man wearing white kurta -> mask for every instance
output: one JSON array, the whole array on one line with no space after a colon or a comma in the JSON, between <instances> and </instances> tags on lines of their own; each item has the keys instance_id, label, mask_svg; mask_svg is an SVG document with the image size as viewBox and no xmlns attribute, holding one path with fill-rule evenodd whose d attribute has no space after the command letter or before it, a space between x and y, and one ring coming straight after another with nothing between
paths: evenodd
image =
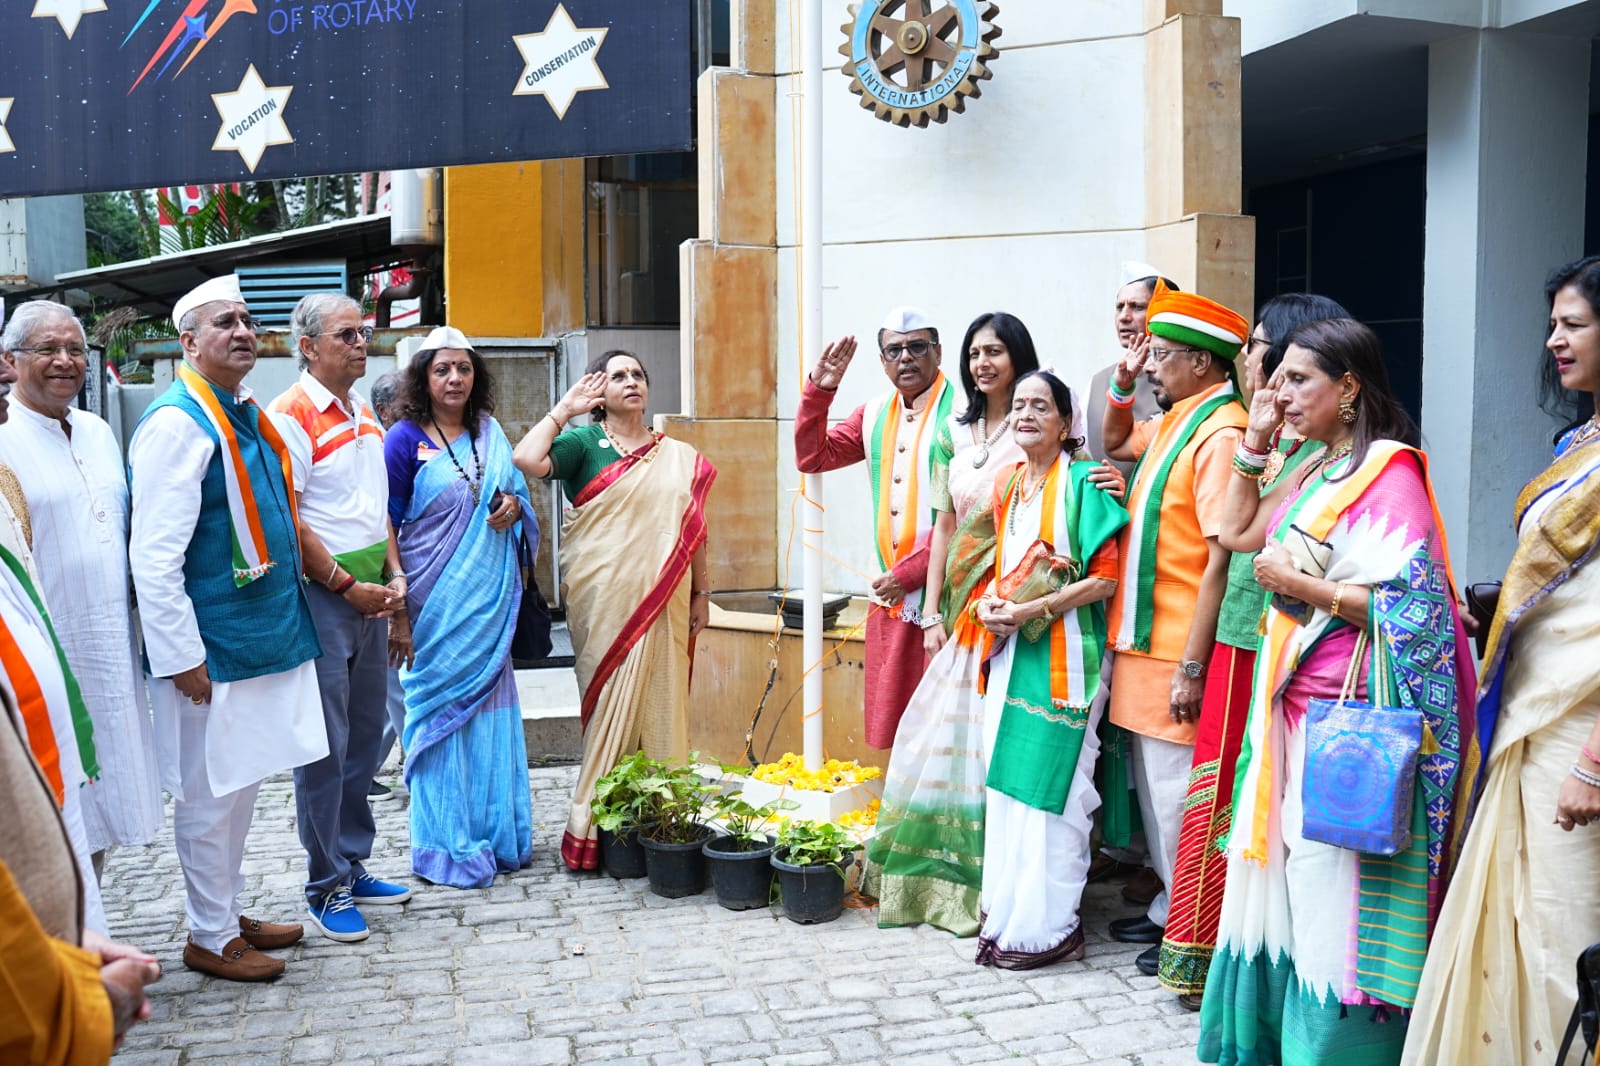
<instances>
[{"instance_id":1,"label":"man wearing white kurta","mask_svg":"<svg viewBox=\"0 0 1600 1066\"><path fill-rule=\"evenodd\" d=\"M15 472L30 515L38 584L92 721L100 776L82 791L83 820L98 882L109 846L150 844L160 832L164 816L156 770L153 727L130 614L127 553L128 493L122 450L104 419L73 407L84 381L88 357L84 328L69 307L48 301L30 301L17 308L0 339L0 347L18 371L9 417L0 428L0 459Z\"/></svg>"},{"instance_id":2,"label":"man wearing white kurta","mask_svg":"<svg viewBox=\"0 0 1600 1066\"><path fill-rule=\"evenodd\" d=\"M173 314L184 356L174 385L147 410L129 445L133 521L130 554L149 664L162 783L174 796L174 833L185 880L190 939L183 956L188 968L233 980L265 980L281 974L285 964L258 951L288 945L301 937L302 926L265 924L241 914L242 858L259 784L266 776L323 758L328 750L313 662L321 651L304 597L286 448L242 381L257 357L256 331L234 275L208 281L178 301Z\"/></svg>"},{"instance_id":3,"label":"man wearing white kurta","mask_svg":"<svg viewBox=\"0 0 1600 1066\"><path fill-rule=\"evenodd\" d=\"M382 431L373 412L352 389L366 371L367 335L359 303L339 292L321 292L302 297L291 316L291 338L303 371L299 381L271 402L270 410L291 457L309 607L324 653L315 664L330 752L325 758L295 769L296 825L307 856L306 896L311 922L325 937L346 943L365 939L370 933L360 907L403 903L412 896L408 888L373 877L365 868L376 834L368 793L379 762L387 699L387 667L391 639L411 643L405 616L405 578L388 519L388 477Z\"/></svg>"},{"instance_id":4,"label":"man wearing white kurta","mask_svg":"<svg viewBox=\"0 0 1600 1066\"><path fill-rule=\"evenodd\" d=\"M73 720L68 681L43 611L25 531L26 504L14 509L7 503L8 512L15 521L0 526L0 578L0 674L18 697L20 715L29 744L41 766L53 763L54 770L46 772L60 808L72 850L81 869L89 869L90 855L83 820L81 795L86 776L82 752L87 750L93 763L92 737L87 748L81 748ZM83 917L86 926L102 933L108 929L98 885L84 877ZM12 406L7 398L18 376L12 363L0 358L0 424L7 422ZM32 694L29 703L22 701L23 694Z\"/></svg>"}]
</instances>

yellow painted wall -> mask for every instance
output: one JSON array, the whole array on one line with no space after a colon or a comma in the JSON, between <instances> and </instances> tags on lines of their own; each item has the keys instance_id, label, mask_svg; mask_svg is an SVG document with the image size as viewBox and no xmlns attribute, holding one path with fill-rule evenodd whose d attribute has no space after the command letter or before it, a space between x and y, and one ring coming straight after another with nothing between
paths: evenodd
<instances>
[{"instance_id":1,"label":"yellow painted wall","mask_svg":"<svg viewBox=\"0 0 1600 1066\"><path fill-rule=\"evenodd\" d=\"M444 187L446 236L444 262L444 277L448 322L469 335L511 337L544 335L543 164L530 162L446 168Z\"/></svg>"}]
</instances>

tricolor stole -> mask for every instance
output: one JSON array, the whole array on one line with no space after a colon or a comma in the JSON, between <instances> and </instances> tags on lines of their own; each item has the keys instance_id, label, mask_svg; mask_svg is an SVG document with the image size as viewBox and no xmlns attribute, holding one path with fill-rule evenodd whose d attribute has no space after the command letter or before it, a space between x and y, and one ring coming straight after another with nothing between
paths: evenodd
<instances>
[{"instance_id":1,"label":"tricolor stole","mask_svg":"<svg viewBox=\"0 0 1600 1066\"><path fill-rule=\"evenodd\" d=\"M868 473L875 516L875 537L878 565L886 572L913 552L919 540L931 532L936 514L923 490L933 473L938 428L952 413L954 390L941 371L930 388L927 402L915 421L905 420L906 404L898 391L885 394L870 400L863 412ZM894 461L902 431L910 436L911 474L906 487L905 504L899 516L889 514ZM907 593L898 605L884 608L890 615L914 623L919 620L923 607L923 589Z\"/></svg>"},{"instance_id":2,"label":"tricolor stole","mask_svg":"<svg viewBox=\"0 0 1600 1066\"><path fill-rule=\"evenodd\" d=\"M1134 468L1127 488L1127 508L1131 519L1121 571L1124 577L1115 595L1120 609L1118 632L1112 635L1115 650L1150 653L1154 614L1154 587L1161 507L1172 467L1212 413L1229 403L1240 402L1232 382L1222 382L1200 398L1182 418L1164 417L1155 437Z\"/></svg>"},{"instance_id":3,"label":"tricolor stole","mask_svg":"<svg viewBox=\"0 0 1600 1066\"><path fill-rule=\"evenodd\" d=\"M31 749L50 786L58 807L64 805L64 775L47 704L36 676L4 622L0 618L0 664L11 681ZM5 546L0 546L0 564L11 572L31 603L54 649L63 678L81 766L89 781L98 780L101 774L93 736L93 725L79 686L61 645L42 599L21 562Z\"/></svg>"},{"instance_id":4,"label":"tricolor stole","mask_svg":"<svg viewBox=\"0 0 1600 1066\"><path fill-rule=\"evenodd\" d=\"M1086 730L1090 706L1101 686L1100 670L1106 635L1103 601L1072 608L1055 621L1038 642L1030 642L1019 632L1011 636L1013 659L1003 708L985 785L1032 807L1058 814L1064 811ZM1108 496L1086 483L1091 463L1072 463L1064 455L1044 478L1038 539L1077 564L1075 580L1081 580L1093 555L1127 523L1127 513ZM1003 560L1011 509L1027 464L1021 463L1010 477L997 482L995 560Z\"/></svg>"},{"instance_id":5,"label":"tricolor stole","mask_svg":"<svg viewBox=\"0 0 1600 1066\"><path fill-rule=\"evenodd\" d=\"M249 475L230 420L210 383L185 363L179 362L176 374L191 398L205 415L223 450L221 463L229 509L232 534L233 578L236 587L242 587L263 576L276 564L270 559L265 536ZM294 527L298 532L298 514L289 452L271 419L258 409L256 423L261 437L279 459ZM253 400L245 400L240 406L257 406Z\"/></svg>"}]
</instances>

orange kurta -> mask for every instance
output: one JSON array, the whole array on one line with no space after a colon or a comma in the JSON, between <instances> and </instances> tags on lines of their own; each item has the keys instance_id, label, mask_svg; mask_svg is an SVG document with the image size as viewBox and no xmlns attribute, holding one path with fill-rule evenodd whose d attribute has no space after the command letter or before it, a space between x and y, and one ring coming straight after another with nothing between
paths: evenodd
<instances>
[{"instance_id":1,"label":"orange kurta","mask_svg":"<svg viewBox=\"0 0 1600 1066\"><path fill-rule=\"evenodd\" d=\"M1207 539L1219 535L1232 461L1248 418L1244 407L1228 403L1210 414L1172 465L1160 510L1160 527L1156 548L1150 652L1118 648L1110 698L1110 721L1136 733L1191 746L1195 742L1196 724L1173 722L1169 713L1171 682L1188 638L1196 610L1200 583L1210 556ZM1188 411L1213 396L1215 387L1177 403L1171 411L1135 425L1128 443L1136 456L1142 456L1166 425L1171 433ZM1117 634L1121 621L1121 597L1112 600L1108 618L1108 632ZM1119 535L1119 555L1127 561L1132 524ZM1130 513L1142 506L1142 494L1135 491L1127 502ZM1139 575L1125 573L1120 580L1136 582Z\"/></svg>"}]
</instances>

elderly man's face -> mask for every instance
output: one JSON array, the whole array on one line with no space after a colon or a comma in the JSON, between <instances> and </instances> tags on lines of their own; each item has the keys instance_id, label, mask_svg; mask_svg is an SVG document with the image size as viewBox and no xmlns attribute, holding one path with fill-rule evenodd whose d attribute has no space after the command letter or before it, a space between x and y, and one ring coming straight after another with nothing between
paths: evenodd
<instances>
[{"instance_id":1,"label":"elderly man's face","mask_svg":"<svg viewBox=\"0 0 1600 1066\"><path fill-rule=\"evenodd\" d=\"M235 390L255 363L258 349L254 323L245 304L235 301L212 301L196 310L196 329L181 335L180 340L186 355L201 374L221 388Z\"/></svg>"},{"instance_id":2,"label":"elderly man's face","mask_svg":"<svg viewBox=\"0 0 1600 1066\"><path fill-rule=\"evenodd\" d=\"M940 345L933 340L933 331L923 329L905 333L885 330L880 336L880 356L885 374L908 403L931 386L938 371L941 359Z\"/></svg>"},{"instance_id":3,"label":"elderly man's face","mask_svg":"<svg viewBox=\"0 0 1600 1066\"><path fill-rule=\"evenodd\" d=\"M44 318L31 330L18 349L7 353L7 358L13 361L16 375L15 396L27 406L42 413L60 417L79 394L84 382L87 360L84 334L76 320L70 316L55 314Z\"/></svg>"},{"instance_id":4,"label":"elderly man's face","mask_svg":"<svg viewBox=\"0 0 1600 1066\"><path fill-rule=\"evenodd\" d=\"M345 390L366 374L367 346L362 332L363 322L359 309L352 306L342 306L324 317L321 336L303 339L301 350L314 377L325 385ZM353 338L354 344L347 343L340 334Z\"/></svg>"}]
</instances>

